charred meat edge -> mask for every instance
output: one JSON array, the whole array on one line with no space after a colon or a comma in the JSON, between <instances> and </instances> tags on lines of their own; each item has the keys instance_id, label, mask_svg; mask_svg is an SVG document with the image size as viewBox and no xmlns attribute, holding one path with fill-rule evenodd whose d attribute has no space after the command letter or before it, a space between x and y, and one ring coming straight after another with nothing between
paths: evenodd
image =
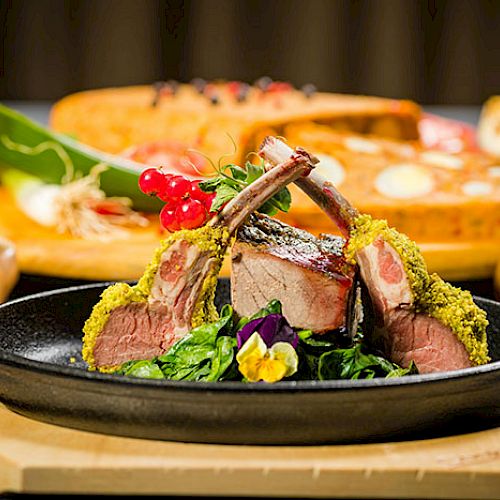
<instances>
[{"instance_id":1,"label":"charred meat edge","mask_svg":"<svg viewBox=\"0 0 500 500\"><path fill-rule=\"evenodd\" d=\"M233 260L231 276L231 290L233 307L240 316L249 316L273 299L278 299L282 303L284 315L293 327L312 330L317 333L323 333L345 327L348 297L351 291L356 267L346 262L343 252L344 238L328 235L318 238L307 232L293 227L275 219L259 214L253 214L239 230L236 242L232 250Z\"/></svg>"}]
</instances>

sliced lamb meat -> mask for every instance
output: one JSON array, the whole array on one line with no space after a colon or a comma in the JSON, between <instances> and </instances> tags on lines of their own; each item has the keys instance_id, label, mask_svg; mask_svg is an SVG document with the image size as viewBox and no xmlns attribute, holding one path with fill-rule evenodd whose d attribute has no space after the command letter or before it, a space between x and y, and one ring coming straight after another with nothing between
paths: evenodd
<instances>
[{"instance_id":1,"label":"sliced lamb meat","mask_svg":"<svg viewBox=\"0 0 500 500\"><path fill-rule=\"evenodd\" d=\"M344 240L340 237L326 236L321 239L316 238L308 232L294 228L272 218L255 214L239 229L237 239L232 251L231 291L233 307L242 316L250 316L263 307L273 298L282 302L284 315L292 326L321 333L345 326L348 296L352 286L355 269L353 265L347 263L343 255Z\"/></svg>"},{"instance_id":2,"label":"sliced lamb meat","mask_svg":"<svg viewBox=\"0 0 500 500\"><path fill-rule=\"evenodd\" d=\"M111 371L126 361L151 358L163 354L177 340L183 336L193 327L207 321L215 320L217 315L213 301L218 273L226 250L236 230L250 214L286 185L301 176L308 174L316 161L304 152L297 150L275 169L265 174L228 203L218 216L201 229L178 231L162 242L146 272L136 286L132 287L122 283L112 286L103 292L100 302L95 307L84 328L83 356L91 368Z\"/></svg>"},{"instance_id":3,"label":"sliced lamb meat","mask_svg":"<svg viewBox=\"0 0 500 500\"><path fill-rule=\"evenodd\" d=\"M435 275L429 275L424 261L415 244L404 235L389 227L385 221L374 220L369 216L360 214L336 189L331 182L325 180L316 171L308 178L299 178L296 182L325 212L348 238L347 256L358 263L362 279L367 287L374 307L375 324L371 339L393 361L405 367L413 360L421 373L425 373L458 369L488 362L486 335L487 320L485 312L475 305L469 292L456 289ZM290 147L277 139L270 137L264 141L260 153L271 165L276 164L289 155Z\"/></svg>"}]
</instances>

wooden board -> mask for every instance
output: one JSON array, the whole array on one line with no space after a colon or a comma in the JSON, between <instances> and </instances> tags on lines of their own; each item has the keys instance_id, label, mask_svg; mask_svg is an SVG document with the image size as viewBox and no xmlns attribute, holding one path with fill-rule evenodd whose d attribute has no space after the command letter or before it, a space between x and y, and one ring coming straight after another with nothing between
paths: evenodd
<instances>
[{"instance_id":1,"label":"wooden board","mask_svg":"<svg viewBox=\"0 0 500 500\"><path fill-rule=\"evenodd\" d=\"M62 277L72 279L83 279L97 281L138 279L142 274L162 236L158 224L153 220L151 227L131 230L128 238L109 242L90 241L59 234L53 230L39 225L25 216L15 205L13 200L5 189L0 188L0 235L9 238L16 244L19 267L22 272L30 274ZM500 261L500 242L496 241L433 243L420 244L420 247L429 267L430 272L438 272L444 279L453 280L492 278L496 264ZM228 277L230 271L230 261L226 259L221 274Z\"/></svg>"},{"instance_id":2,"label":"wooden board","mask_svg":"<svg viewBox=\"0 0 500 500\"><path fill-rule=\"evenodd\" d=\"M292 447L259 447L204 445L137 440L81 432L41 423L16 415L0 405L0 492L39 493L77 493L264 496L354 498L399 498L500 499L500 428L460 436L421 441L362 445Z\"/></svg>"}]
</instances>

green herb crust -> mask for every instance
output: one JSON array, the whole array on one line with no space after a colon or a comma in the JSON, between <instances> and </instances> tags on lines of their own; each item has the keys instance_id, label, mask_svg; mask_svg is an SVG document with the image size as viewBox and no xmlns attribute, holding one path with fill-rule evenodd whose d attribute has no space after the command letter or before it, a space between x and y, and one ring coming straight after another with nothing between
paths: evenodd
<instances>
[{"instance_id":1,"label":"green herb crust","mask_svg":"<svg viewBox=\"0 0 500 500\"><path fill-rule=\"evenodd\" d=\"M385 220L372 219L370 215L362 214L356 218L349 239L346 251L346 256L352 263L356 263L355 256L356 252L372 243L379 237L389 242L401 257L404 268L409 279L409 283L415 300L420 297L429 284L429 276L427 271L425 262L416 244L405 235L400 233L393 228L390 228Z\"/></svg>"},{"instance_id":2,"label":"green herb crust","mask_svg":"<svg viewBox=\"0 0 500 500\"><path fill-rule=\"evenodd\" d=\"M118 283L107 288L101 295L101 299L94 307L90 316L85 323L83 330L84 334L82 352L83 358L88 364L91 370L95 369L94 349L97 338L104 327L112 311L120 306L124 306L133 302L145 302L148 297L143 295L137 286L132 287L124 283ZM108 372L114 371L112 367L102 367L99 371Z\"/></svg>"},{"instance_id":3,"label":"green herb crust","mask_svg":"<svg viewBox=\"0 0 500 500\"><path fill-rule=\"evenodd\" d=\"M366 214L362 214L355 219L346 250L346 256L350 261L355 262L355 255L361 249L372 243L380 236L387 241L399 254L408 278L413 297L416 310L437 319L452 330L468 351L471 362L475 365L485 364L490 360L488 356L486 330L488 323L485 312L474 303L470 292L458 289L445 282L437 274L429 275L423 258L416 244L406 236L389 227L385 220L377 220Z\"/></svg>"},{"instance_id":4,"label":"green herb crust","mask_svg":"<svg viewBox=\"0 0 500 500\"><path fill-rule=\"evenodd\" d=\"M481 365L490 361L488 354L486 329L488 325L486 313L475 304L469 291L465 291L454 287L441 279L437 274L431 274L429 286L417 302L417 309L439 320L453 331L469 353L469 357L473 365Z\"/></svg>"},{"instance_id":5,"label":"green herb crust","mask_svg":"<svg viewBox=\"0 0 500 500\"><path fill-rule=\"evenodd\" d=\"M91 369L95 369L94 349L97 338L108 320L111 312L118 307L127 305L133 302L146 302L150 294L154 279L159 267L163 253L176 242L182 240L196 245L204 252L210 253L214 256L215 260L210 273L205 279L192 316L192 326L195 327L207 322L217 321L218 316L214 303L214 298L218 275L230 235L226 228L204 226L194 230L181 230L162 240L154 255L152 260L148 265L143 275L136 285L132 287L124 283L119 283L111 286L102 293L100 301L95 305L90 316L86 322L83 329L84 334L82 351L83 357ZM102 367L98 370L105 372L115 371L118 367Z\"/></svg>"}]
</instances>

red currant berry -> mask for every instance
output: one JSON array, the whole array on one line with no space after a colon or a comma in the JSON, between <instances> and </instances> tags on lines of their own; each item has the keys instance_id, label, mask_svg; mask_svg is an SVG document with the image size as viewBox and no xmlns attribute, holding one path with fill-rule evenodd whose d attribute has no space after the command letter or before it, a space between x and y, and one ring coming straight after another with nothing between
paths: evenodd
<instances>
[{"instance_id":1,"label":"red currant berry","mask_svg":"<svg viewBox=\"0 0 500 500\"><path fill-rule=\"evenodd\" d=\"M216 196L216 193L205 193L206 195L203 201L205 207L208 213L214 214L216 212L211 212L211 209L212 203Z\"/></svg>"},{"instance_id":2,"label":"red currant berry","mask_svg":"<svg viewBox=\"0 0 500 500\"><path fill-rule=\"evenodd\" d=\"M174 178L174 174L169 173L165 173L161 170L161 166L160 169L161 173L162 172L164 176L166 181L169 181L173 176Z\"/></svg>"},{"instance_id":3,"label":"red currant berry","mask_svg":"<svg viewBox=\"0 0 500 500\"><path fill-rule=\"evenodd\" d=\"M163 199L171 199L173 200L182 198L188 194L190 190L191 186L191 182L187 179L181 176L175 175L167 179L165 187L162 193Z\"/></svg>"},{"instance_id":4,"label":"red currant berry","mask_svg":"<svg viewBox=\"0 0 500 500\"><path fill-rule=\"evenodd\" d=\"M191 199L186 199L177 208L175 213L180 225L183 229L193 229L201 226L207 221L207 212L202 202Z\"/></svg>"},{"instance_id":5,"label":"red currant berry","mask_svg":"<svg viewBox=\"0 0 500 500\"><path fill-rule=\"evenodd\" d=\"M208 194L200 189L199 184L202 181L196 180L198 181L192 181L191 184L190 191L189 193L191 198L203 202Z\"/></svg>"},{"instance_id":6,"label":"red currant berry","mask_svg":"<svg viewBox=\"0 0 500 500\"><path fill-rule=\"evenodd\" d=\"M160 222L162 227L171 232L179 231L180 227L176 215L176 210L171 205L167 204L162 209L160 213Z\"/></svg>"},{"instance_id":7,"label":"red currant berry","mask_svg":"<svg viewBox=\"0 0 500 500\"><path fill-rule=\"evenodd\" d=\"M164 189L166 180L164 174L159 170L155 168L148 168L141 173L139 180L139 187L143 193L153 196L160 192Z\"/></svg>"},{"instance_id":8,"label":"red currant berry","mask_svg":"<svg viewBox=\"0 0 500 500\"><path fill-rule=\"evenodd\" d=\"M168 202L172 201L172 198L166 193L167 187L168 186L170 181L174 176L173 174L164 174L165 180L165 181L161 190L157 193L157 197L161 200L168 203Z\"/></svg>"}]
</instances>

